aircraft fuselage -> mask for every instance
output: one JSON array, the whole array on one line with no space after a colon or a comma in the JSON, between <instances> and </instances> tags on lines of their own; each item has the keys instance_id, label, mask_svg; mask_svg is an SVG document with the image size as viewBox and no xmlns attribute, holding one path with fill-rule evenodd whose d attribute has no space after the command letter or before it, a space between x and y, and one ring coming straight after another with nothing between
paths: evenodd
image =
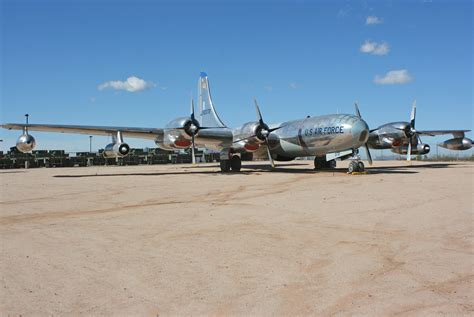
<instances>
[{"instance_id":1,"label":"aircraft fuselage","mask_svg":"<svg viewBox=\"0 0 474 317\"><path fill-rule=\"evenodd\" d=\"M330 153L350 149L356 149L363 145L367 140L369 134L369 130L365 121L356 116L348 114L333 114L302 119L284 122L277 125L283 127L270 134L268 141L272 155L277 159L280 157L281 159L309 156L320 156ZM234 142L253 133L254 122L249 122L234 130ZM256 140L238 142L234 147L241 148L248 152L256 151L261 143Z\"/></svg>"}]
</instances>

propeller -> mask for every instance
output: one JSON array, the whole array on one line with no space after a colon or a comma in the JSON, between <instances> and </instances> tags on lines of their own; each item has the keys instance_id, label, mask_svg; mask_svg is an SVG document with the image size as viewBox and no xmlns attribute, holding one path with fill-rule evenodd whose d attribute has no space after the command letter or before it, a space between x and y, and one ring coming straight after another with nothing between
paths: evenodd
<instances>
[{"instance_id":1,"label":"propeller","mask_svg":"<svg viewBox=\"0 0 474 317\"><path fill-rule=\"evenodd\" d=\"M258 122L258 125L256 129L254 134L248 137L237 140L232 143L237 143L241 141L244 141L255 138L255 137L261 141L266 145L267 150L267 154L272 167L274 168L275 164L271 154L270 148L268 140L269 135L273 132L285 126L279 126L274 128L270 128L264 121L256 99L254 100Z\"/></svg>"},{"instance_id":2,"label":"propeller","mask_svg":"<svg viewBox=\"0 0 474 317\"><path fill-rule=\"evenodd\" d=\"M410 127L408 135L407 135L409 139L408 141L407 160L407 161L411 161L412 145L412 140L414 135L417 135L417 132L415 128L416 108L416 100L414 100L412 107L412 111L410 117Z\"/></svg>"},{"instance_id":3,"label":"propeller","mask_svg":"<svg viewBox=\"0 0 474 317\"><path fill-rule=\"evenodd\" d=\"M193 98L191 98L190 103L190 120L186 122L186 124L182 127L178 127L174 129L183 130L190 136L191 136L191 144L192 164L196 164L195 151L195 137L199 130L204 129L209 129L212 127L201 127L198 120L195 118L194 103Z\"/></svg>"},{"instance_id":4,"label":"propeller","mask_svg":"<svg viewBox=\"0 0 474 317\"><path fill-rule=\"evenodd\" d=\"M402 128L398 128L399 130L403 130L405 134L408 139L407 160L407 161L411 161L412 145L412 141L414 136L415 136L419 139L418 133L417 132L415 128L416 110L416 100L413 101L411 116L410 114L410 123L404 127Z\"/></svg>"},{"instance_id":5,"label":"propeller","mask_svg":"<svg viewBox=\"0 0 474 317\"><path fill-rule=\"evenodd\" d=\"M259 120L259 126L256 131L256 137L264 141L267 149L267 154L271 164L272 168L274 168L275 164L273 159L271 155L270 149L268 141L268 137L270 133L280 128L282 127L279 127L271 129L270 129L267 124L264 123L263 118L256 99L254 99L254 101L256 109L257 116Z\"/></svg>"},{"instance_id":6,"label":"propeller","mask_svg":"<svg viewBox=\"0 0 474 317\"><path fill-rule=\"evenodd\" d=\"M190 119L188 130L185 130L191 134L192 142L191 150L192 152L192 164L194 165L196 164L195 151L195 136L198 131L199 131L200 127L199 122L195 119L194 108L194 102L192 98L191 99L191 116L190 114L191 121Z\"/></svg>"},{"instance_id":7,"label":"propeller","mask_svg":"<svg viewBox=\"0 0 474 317\"><path fill-rule=\"evenodd\" d=\"M201 127L199 121L195 118L194 103L193 99L191 96L190 105L190 120L186 122L186 123L183 127L179 127L173 128L179 130L184 130L190 137L191 135L191 143L192 141L191 148L192 160L192 164L196 164L195 151L195 138L198 133L200 130L211 129L221 129L228 128L224 126L218 127Z\"/></svg>"},{"instance_id":8,"label":"propeller","mask_svg":"<svg viewBox=\"0 0 474 317\"><path fill-rule=\"evenodd\" d=\"M374 164L373 163L369 148L368 143L367 141L364 145L364 146L366 153L369 164L370 165ZM362 119L357 102L355 103L354 103L356 115L360 118Z\"/></svg>"}]
</instances>

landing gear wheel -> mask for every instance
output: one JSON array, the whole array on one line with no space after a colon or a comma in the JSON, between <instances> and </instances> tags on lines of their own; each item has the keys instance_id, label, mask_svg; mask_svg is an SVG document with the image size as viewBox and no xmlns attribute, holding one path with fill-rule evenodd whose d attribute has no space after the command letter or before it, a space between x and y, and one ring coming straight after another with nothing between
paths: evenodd
<instances>
[{"instance_id":1,"label":"landing gear wheel","mask_svg":"<svg viewBox=\"0 0 474 317\"><path fill-rule=\"evenodd\" d=\"M332 169L336 168L336 160L331 160L327 162L328 164L328 168Z\"/></svg>"},{"instance_id":2,"label":"landing gear wheel","mask_svg":"<svg viewBox=\"0 0 474 317\"><path fill-rule=\"evenodd\" d=\"M365 168L364 164L362 163L364 162L359 161L358 164L358 172L364 172Z\"/></svg>"},{"instance_id":3,"label":"landing gear wheel","mask_svg":"<svg viewBox=\"0 0 474 317\"><path fill-rule=\"evenodd\" d=\"M239 172L241 169L241 159L238 155L233 155L230 161L230 164L232 171L237 172Z\"/></svg>"},{"instance_id":4,"label":"landing gear wheel","mask_svg":"<svg viewBox=\"0 0 474 317\"><path fill-rule=\"evenodd\" d=\"M221 172L225 173L229 172L231 168L231 164L230 160L221 160L220 162L220 166Z\"/></svg>"},{"instance_id":5,"label":"landing gear wheel","mask_svg":"<svg viewBox=\"0 0 474 317\"><path fill-rule=\"evenodd\" d=\"M348 167L348 173L352 173L360 171L359 170L359 166L357 162L353 161L351 162L350 163Z\"/></svg>"},{"instance_id":6,"label":"landing gear wheel","mask_svg":"<svg viewBox=\"0 0 474 317\"><path fill-rule=\"evenodd\" d=\"M315 157L314 162L314 168L315 170L319 170L324 168L326 167L325 165L326 161L320 157Z\"/></svg>"}]
</instances>

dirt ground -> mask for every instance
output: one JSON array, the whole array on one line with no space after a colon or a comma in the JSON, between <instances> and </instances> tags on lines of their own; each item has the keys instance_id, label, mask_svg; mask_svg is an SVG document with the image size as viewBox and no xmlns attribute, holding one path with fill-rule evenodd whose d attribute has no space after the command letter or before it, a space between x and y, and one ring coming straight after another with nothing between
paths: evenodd
<instances>
[{"instance_id":1,"label":"dirt ground","mask_svg":"<svg viewBox=\"0 0 474 317\"><path fill-rule=\"evenodd\" d=\"M1 186L0 217L1 258L0 315L268 315L474 315L474 248L473 163L376 162L368 175L347 175L344 170L317 172L312 170L312 162L298 161L282 164L273 172L263 163L247 162L240 174L221 174L217 164L183 165L12 170L0 171Z\"/></svg>"}]
</instances>

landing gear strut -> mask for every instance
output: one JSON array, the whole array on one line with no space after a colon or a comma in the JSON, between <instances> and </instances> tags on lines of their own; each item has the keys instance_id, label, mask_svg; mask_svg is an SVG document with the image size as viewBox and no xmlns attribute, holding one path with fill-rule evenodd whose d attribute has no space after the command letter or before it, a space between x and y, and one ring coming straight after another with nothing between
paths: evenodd
<instances>
[{"instance_id":1,"label":"landing gear strut","mask_svg":"<svg viewBox=\"0 0 474 317\"><path fill-rule=\"evenodd\" d=\"M315 170L326 169L334 169L336 166L336 161L334 160L326 161L326 158L324 157L315 157L314 162L314 168Z\"/></svg>"}]
</instances>

